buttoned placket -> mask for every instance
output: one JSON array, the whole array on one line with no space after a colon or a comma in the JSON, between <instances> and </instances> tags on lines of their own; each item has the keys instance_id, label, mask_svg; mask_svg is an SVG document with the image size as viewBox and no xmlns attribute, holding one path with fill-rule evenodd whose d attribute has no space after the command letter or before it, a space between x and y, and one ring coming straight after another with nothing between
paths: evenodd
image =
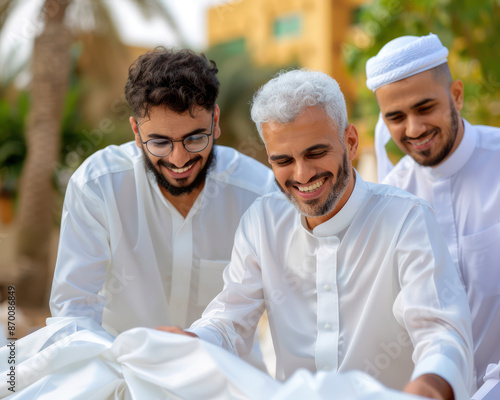
<instances>
[{"instance_id":1,"label":"buttoned placket","mask_svg":"<svg viewBox=\"0 0 500 400\"><path fill-rule=\"evenodd\" d=\"M205 190L205 187L198 196L185 219L175 210L172 214L172 250L173 254L172 261L172 275L169 306L173 324L185 329L187 319L189 300L191 293L191 286L193 259L193 218L198 213L201 208Z\"/></svg>"},{"instance_id":2,"label":"buttoned placket","mask_svg":"<svg viewBox=\"0 0 500 400\"><path fill-rule=\"evenodd\" d=\"M172 275L170 295L169 306L173 324L181 327L185 327L187 315L189 300L191 281L193 256L192 223L192 218L184 219L179 215L172 216L173 230L173 238L172 249L173 253L172 264Z\"/></svg>"},{"instance_id":3,"label":"buttoned placket","mask_svg":"<svg viewBox=\"0 0 500 400\"><path fill-rule=\"evenodd\" d=\"M317 253L316 261L317 309L317 335L315 357L316 366L317 370L332 370L336 371L338 367L339 314L339 295L337 283L337 253L340 243L338 237L318 237L319 247Z\"/></svg>"},{"instance_id":4,"label":"buttoned placket","mask_svg":"<svg viewBox=\"0 0 500 400\"><path fill-rule=\"evenodd\" d=\"M437 177L438 179L433 186L434 206L435 214L442 231L448 233L444 236L453 261L455 265L459 265L458 248L458 243L457 230L455 216L453 212L453 207L451 195L451 178L441 178Z\"/></svg>"}]
</instances>

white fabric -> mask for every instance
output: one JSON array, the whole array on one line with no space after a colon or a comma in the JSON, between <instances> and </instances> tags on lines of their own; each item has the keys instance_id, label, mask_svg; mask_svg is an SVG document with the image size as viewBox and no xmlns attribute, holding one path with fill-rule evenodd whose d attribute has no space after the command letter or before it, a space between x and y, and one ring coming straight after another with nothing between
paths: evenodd
<instances>
[{"instance_id":1,"label":"white fabric","mask_svg":"<svg viewBox=\"0 0 500 400\"><path fill-rule=\"evenodd\" d=\"M464 137L455 152L442 163L435 167L423 167L408 156L404 157L383 182L406 190L426 200L434 208L439 225L444 235L453 260L461 273L471 308L477 382L480 386L487 364L500 360L500 182L498 176L500 169L500 129L486 126L473 126L464 120Z\"/></svg>"},{"instance_id":2,"label":"white fabric","mask_svg":"<svg viewBox=\"0 0 500 400\"><path fill-rule=\"evenodd\" d=\"M473 395L471 400L498 400L500 397L500 362L497 364L489 364L487 368L486 373L484 377L484 383L477 392Z\"/></svg>"},{"instance_id":3,"label":"white fabric","mask_svg":"<svg viewBox=\"0 0 500 400\"><path fill-rule=\"evenodd\" d=\"M144 328L136 328L121 334L115 339L92 320L85 318L53 318L48 320L48 326L20 340L18 344L19 353L15 373L15 392L9 391L10 384L3 378L0 382L0 397L12 400L30 399L49 400L57 399L88 400L114 399L118 400L171 399L236 399L313 400L331 397L331 393L336 393L343 400L409 400L418 398L387 389L370 377L358 371L342 374L320 372L314 376L307 371L299 370L286 384L276 381L227 352L206 342L190 337L171 334ZM0 351L0 359L5 360L10 350L4 346ZM5 378L8 369L2 364L1 373Z\"/></svg>"},{"instance_id":4,"label":"white fabric","mask_svg":"<svg viewBox=\"0 0 500 400\"><path fill-rule=\"evenodd\" d=\"M380 87L409 77L438 66L447 62L448 49L444 47L438 37L432 33L428 35L420 37L414 36L403 36L395 39L389 42L380 50L378 54L367 61L366 68L367 79L366 84L370 90L375 91Z\"/></svg>"},{"instance_id":5,"label":"white fabric","mask_svg":"<svg viewBox=\"0 0 500 400\"><path fill-rule=\"evenodd\" d=\"M120 146L110 146L90 157L73 175L68 186L64 203L59 250L51 297L52 316L89 316L114 335L134 327L156 327L162 325L177 325L184 328L200 316L206 306L223 287L222 272L229 260L236 230L240 217L257 197L275 188L272 171L254 160L228 147L216 146L216 166L208 175L203 190L185 219L163 196L154 178L146 173L142 152L131 142Z\"/></svg>"},{"instance_id":6,"label":"white fabric","mask_svg":"<svg viewBox=\"0 0 500 400\"><path fill-rule=\"evenodd\" d=\"M383 181L386 176L390 173L394 166L389 158L385 147L390 140L391 136L389 131L380 113L375 129L374 139L375 145L375 149L377 164L377 177L379 183Z\"/></svg>"},{"instance_id":7,"label":"white fabric","mask_svg":"<svg viewBox=\"0 0 500 400\"><path fill-rule=\"evenodd\" d=\"M432 212L425 202L405 192L389 186L366 183L357 173L355 188L347 203L338 214L310 232L304 220L285 196L277 192L258 199L243 216L237 232L230 265L224 272L225 289L210 303L200 320L196 321L189 329L204 339L241 355L248 353L256 324L263 310L267 309L270 327L277 358L277 379L285 379L298 369L344 371L359 369L370 374L389 387L400 389L410 380L425 373L437 373L453 385L456 400L468 399L472 381L472 347L470 335L470 319L465 292L459 287L451 303L440 297L448 283L460 281Z\"/></svg>"}]
</instances>

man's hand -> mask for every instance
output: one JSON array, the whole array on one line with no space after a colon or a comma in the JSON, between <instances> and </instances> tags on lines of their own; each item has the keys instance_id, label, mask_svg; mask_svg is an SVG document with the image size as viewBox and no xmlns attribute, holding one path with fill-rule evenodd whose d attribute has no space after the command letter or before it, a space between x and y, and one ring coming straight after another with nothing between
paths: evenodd
<instances>
[{"instance_id":1,"label":"man's hand","mask_svg":"<svg viewBox=\"0 0 500 400\"><path fill-rule=\"evenodd\" d=\"M154 328L158 330L176 334L187 335L193 337L198 337L196 334L182 330L181 328L174 326L161 326L156 328Z\"/></svg>"},{"instance_id":2,"label":"man's hand","mask_svg":"<svg viewBox=\"0 0 500 400\"><path fill-rule=\"evenodd\" d=\"M406 385L403 391L410 394L413 394L439 400L454 400L454 396L453 391L448 382L441 377L435 374L424 374L414 380Z\"/></svg>"}]
</instances>

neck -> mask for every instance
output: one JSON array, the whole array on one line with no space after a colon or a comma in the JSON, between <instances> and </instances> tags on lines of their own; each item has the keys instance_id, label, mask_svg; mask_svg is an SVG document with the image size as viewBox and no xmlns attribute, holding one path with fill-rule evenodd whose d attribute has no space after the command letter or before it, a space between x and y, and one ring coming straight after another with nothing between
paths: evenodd
<instances>
[{"instance_id":1,"label":"neck","mask_svg":"<svg viewBox=\"0 0 500 400\"><path fill-rule=\"evenodd\" d=\"M463 138L465 129L463 119L462 119L459 114L459 119L457 133L454 144L451 151L449 155L453 154L460 144Z\"/></svg>"},{"instance_id":2,"label":"neck","mask_svg":"<svg viewBox=\"0 0 500 400\"><path fill-rule=\"evenodd\" d=\"M461 142L463 138L465 129L463 119L462 119L459 114L458 118L459 118L457 130L457 134L452 147L450 151L446 157L438 164L433 166L432 168L434 168L438 166L443 164L457 149Z\"/></svg>"},{"instance_id":3,"label":"neck","mask_svg":"<svg viewBox=\"0 0 500 400\"><path fill-rule=\"evenodd\" d=\"M203 188L205 183L204 183L198 187L188 194L184 194L179 196L174 196L166 190L166 189L159 185L160 190L164 196L177 210L184 218L186 218L195 202L201 192Z\"/></svg>"},{"instance_id":4,"label":"neck","mask_svg":"<svg viewBox=\"0 0 500 400\"><path fill-rule=\"evenodd\" d=\"M356 174L353 168L351 167L351 176L345 191L334 208L331 212L325 215L317 217L306 217L306 220L308 227L311 231L316 227L334 217L344 206L347 202L353 192L356 180Z\"/></svg>"}]
</instances>

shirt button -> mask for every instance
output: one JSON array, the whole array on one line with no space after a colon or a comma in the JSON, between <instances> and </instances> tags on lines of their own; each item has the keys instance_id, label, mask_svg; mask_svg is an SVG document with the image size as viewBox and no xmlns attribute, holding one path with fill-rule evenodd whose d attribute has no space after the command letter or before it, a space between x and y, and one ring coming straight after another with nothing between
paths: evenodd
<instances>
[{"instance_id":1,"label":"shirt button","mask_svg":"<svg viewBox=\"0 0 500 400\"><path fill-rule=\"evenodd\" d=\"M325 329L327 330L331 330L331 325L328 323L327 322L324 326Z\"/></svg>"},{"instance_id":2,"label":"shirt button","mask_svg":"<svg viewBox=\"0 0 500 400\"><path fill-rule=\"evenodd\" d=\"M329 286L331 285L325 284L323 288L324 288L325 291L330 291L331 287Z\"/></svg>"}]
</instances>

